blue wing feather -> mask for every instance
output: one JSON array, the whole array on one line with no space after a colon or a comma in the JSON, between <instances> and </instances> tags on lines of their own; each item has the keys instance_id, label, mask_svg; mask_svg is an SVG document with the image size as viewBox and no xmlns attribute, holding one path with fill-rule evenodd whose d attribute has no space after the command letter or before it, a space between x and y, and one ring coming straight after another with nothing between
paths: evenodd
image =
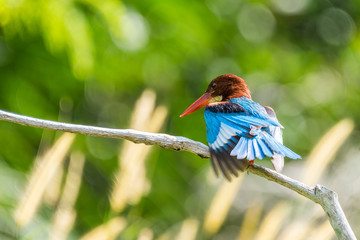
<instances>
[{"instance_id":1,"label":"blue wing feather","mask_svg":"<svg viewBox=\"0 0 360 240\"><path fill-rule=\"evenodd\" d=\"M254 140L250 139L248 141L248 150L247 148L248 153L247 156L248 154L247 159L250 160L254 160L255 158L255 154L253 146L253 141Z\"/></svg>"},{"instance_id":2,"label":"blue wing feather","mask_svg":"<svg viewBox=\"0 0 360 240\"><path fill-rule=\"evenodd\" d=\"M246 142L245 138L240 138L239 142L237 144L233 149L230 154L230 155L235 156L237 156L237 153L242 150L243 152L244 150L244 146Z\"/></svg>"},{"instance_id":3,"label":"blue wing feather","mask_svg":"<svg viewBox=\"0 0 360 240\"><path fill-rule=\"evenodd\" d=\"M245 159L247 156L248 143L248 139L244 138L241 139L244 139L244 143L241 146L237 153L237 158L240 159Z\"/></svg>"},{"instance_id":4,"label":"blue wing feather","mask_svg":"<svg viewBox=\"0 0 360 240\"><path fill-rule=\"evenodd\" d=\"M264 107L257 103L247 98L240 98L232 99L227 102L218 104L237 103L244 111L230 112L216 112L216 105L205 109L205 117L207 133L207 138L211 152L212 159L214 168L216 162L226 177L230 180L230 175L237 175L233 168L243 171L248 167L248 160L254 160L255 158L262 159L266 157L271 157L273 161L281 161L273 166L283 166L283 157L286 156L295 159L301 157L286 147L282 143L282 135L281 130L282 126L278 121L272 109L268 107Z\"/></svg>"},{"instance_id":5,"label":"blue wing feather","mask_svg":"<svg viewBox=\"0 0 360 240\"><path fill-rule=\"evenodd\" d=\"M276 118L273 118L268 115L266 109L261 105L245 97L240 97L242 98L238 98L230 99L229 102L233 102L239 104L245 111L249 113L249 115L254 116L254 120L257 119L265 120L266 121L271 125L283 128L282 125L278 122Z\"/></svg>"},{"instance_id":6,"label":"blue wing feather","mask_svg":"<svg viewBox=\"0 0 360 240\"><path fill-rule=\"evenodd\" d=\"M262 139L258 141L259 146L263 152L265 156L271 157L272 155L273 157L273 153L267 144L262 140Z\"/></svg>"},{"instance_id":7,"label":"blue wing feather","mask_svg":"<svg viewBox=\"0 0 360 240\"><path fill-rule=\"evenodd\" d=\"M254 138L253 141L253 146L255 153L255 158L260 159L262 159L266 156L263 153L263 152L261 148L258 143L258 139L256 138Z\"/></svg>"}]
</instances>

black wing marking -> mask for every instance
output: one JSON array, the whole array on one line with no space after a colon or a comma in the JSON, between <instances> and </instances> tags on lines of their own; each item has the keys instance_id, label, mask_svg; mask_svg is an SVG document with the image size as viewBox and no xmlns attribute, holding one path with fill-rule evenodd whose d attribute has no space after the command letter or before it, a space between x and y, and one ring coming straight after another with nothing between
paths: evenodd
<instances>
[{"instance_id":1,"label":"black wing marking","mask_svg":"<svg viewBox=\"0 0 360 240\"><path fill-rule=\"evenodd\" d=\"M242 108L239 104L232 102L225 102L227 103L223 103L211 104L206 107L206 110L208 110L214 113L236 113L245 112L244 108Z\"/></svg>"},{"instance_id":2,"label":"black wing marking","mask_svg":"<svg viewBox=\"0 0 360 240\"><path fill-rule=\"evenodd\" d=\"M217 177L219 174L218 166L219 167L223 175L230 181L232 176L238 177L238 172L240 171L242 172L246 170L250 162L246 159L237 159L236 156L231 156L230 154L232 150L235 146L239 140L240 138L239 136L235 136L230 139L229 139L228 143L221 147L216 149L210 148L211 161L214 171Z\"/></svg>"}]
</instances>

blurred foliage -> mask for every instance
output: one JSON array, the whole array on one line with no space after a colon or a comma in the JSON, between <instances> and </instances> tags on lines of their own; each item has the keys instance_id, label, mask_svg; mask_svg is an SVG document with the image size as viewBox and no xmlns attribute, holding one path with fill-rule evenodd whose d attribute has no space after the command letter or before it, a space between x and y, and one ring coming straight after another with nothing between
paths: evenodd
<instances>
[{"instance_id":1,"label":"blurred foliage","mask_svg":"<svg viewBox=\"0 0 360 240\"><path fill-rule=\"evenodd\" d=\"M360 166L359 144L360 96L360 2L355 0L344 1L328 0L313 1L305 0L238 1L233 0L170 1L65 0L0 0L0 109L40 118L117 128L130 127L130 118L136 101L145 89L149 88L156 92L158 105L165 105L168 109L168 119L161 131L205 142L205 125L201 111L182 119L177 116L202 93L210 80L221 74L232 73L243 77L250 87L254 100L273 107L284 128L284 143L305 158L299 161L288 161L284 173L300 179L308 154L323 135L334 125L344 118L354 119L356 130L334 158L318 182L338 192L346 213L356 233L360 234L360 210L358 203L360 198L358 170ZM284 218L293 219L310 206L301 202L293 195L274 184L264 184L264 179L246 175L227 218L214 237L205 234L198 222L202 223L221 180L215 180L208 161L188 153L170 151L153 147L146 163L146 174L151 184L148 194L138 203L128 206L121 213L111 210L110 197L116 173L121 166L118 157L122 141L78 136L71 149L83 152L86 159L78 198L75 206L76 218L69 236L75 239L106 223L111 228L126 219L127 225L120 235L121 239L136 239L138 235L167 237L197 227L197 239L233 239L238 235L243 217L249 218L246 208L256 199L265 213L277 210L277 201L290 199L294 213ZM43 156L59 137L58 133L0 122L0 213L1 233L5 236L32 239L47 238L56 204L46 204L39 209L34 220L25 228L20 228L11 220L33 168L36 156ZM309 210L308 214L314 217L307 221L320 226L326 218ZM63 167L66 174L69 163L68 158ZM118 234L123 227L113 230ZM269 166L267 160L260 163Z\"/></svg>"}]
</instances>

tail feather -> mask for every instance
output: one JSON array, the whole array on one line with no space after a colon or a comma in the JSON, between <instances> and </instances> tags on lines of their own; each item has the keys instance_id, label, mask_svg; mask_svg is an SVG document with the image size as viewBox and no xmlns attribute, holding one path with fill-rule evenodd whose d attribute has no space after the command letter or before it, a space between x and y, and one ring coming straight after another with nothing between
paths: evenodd
<instances>
[{"instance_id":1,"label":"tail feather","mask_svg":"<svg viewBox=\"0 0 360 240\"><path fill-rule=\"evenodd\" d=\"M274 168L277 172L281 172L284 166L284 157L275 153L271 158L271 161Z\"/></svg>"}]
</instances>

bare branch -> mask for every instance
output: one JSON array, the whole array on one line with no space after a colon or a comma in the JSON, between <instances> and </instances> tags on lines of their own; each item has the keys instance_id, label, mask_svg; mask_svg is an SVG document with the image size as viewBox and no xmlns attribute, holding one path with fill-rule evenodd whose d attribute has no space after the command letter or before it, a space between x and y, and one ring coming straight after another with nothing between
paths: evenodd
<instances>
[{"instance_id":1,"label":"bare branch","mask_svg":"<svg viewBox=\"0 0 360 240\"><path fill-rule=\"evenodd\" d=\"M65 123L34 118L7 112L0 110L0 120L6 121L28 126L59 131L75 133L84 135L125 139L137 143L143 143L149 145L156 145L161 147L179 151L186 151L194 153L203 158L209 158L209 151L207 146L201 143L184 137L144 132L128 129L115 129ZM339 239L356 239L354 234L339 203L337 194L323 186L319 185L312 187L272 170L260 166L253 163L248 169L249 172L282 185L300 194L316 203L320 204L326 213L333 228L336 234Z\"/></svg>"},{"instance_id":2,"label":"bare branch","mask_svg":"<svg viewBox=\"0 0 360 240\"><path fill-rule=\"evenodd\" d=\"M293 179L270 169L254 164L252 164L247 171L260 176L284 186L294 191L316 203L320 204L325 212L339 240L340 239L346 239L357 240L348 221L343 211L339 202L337 193L321 185L316 185L315 187L311 187L299 181Z\"/></svg>"},{"instance_id":3,"label":"bare branch","mask_svg":"<svg viewBox=\"0 0 360 240\"><path fill-rule=\"evenodd\" d=\"M208 147L201 143L184 137L165 134L161 134L145 132L129 129L116 129L97 127L84 125L64 123L60 122L40 119L26 116L12 113L0 110L0 120L11 122L23 125L40 128L73 133L92 136L126 139L135 143L143 143L147 145L154 145L178 151L186 151L194 153L203 158L209 158L209 154Z\"/></svg>"}]
</instances>

